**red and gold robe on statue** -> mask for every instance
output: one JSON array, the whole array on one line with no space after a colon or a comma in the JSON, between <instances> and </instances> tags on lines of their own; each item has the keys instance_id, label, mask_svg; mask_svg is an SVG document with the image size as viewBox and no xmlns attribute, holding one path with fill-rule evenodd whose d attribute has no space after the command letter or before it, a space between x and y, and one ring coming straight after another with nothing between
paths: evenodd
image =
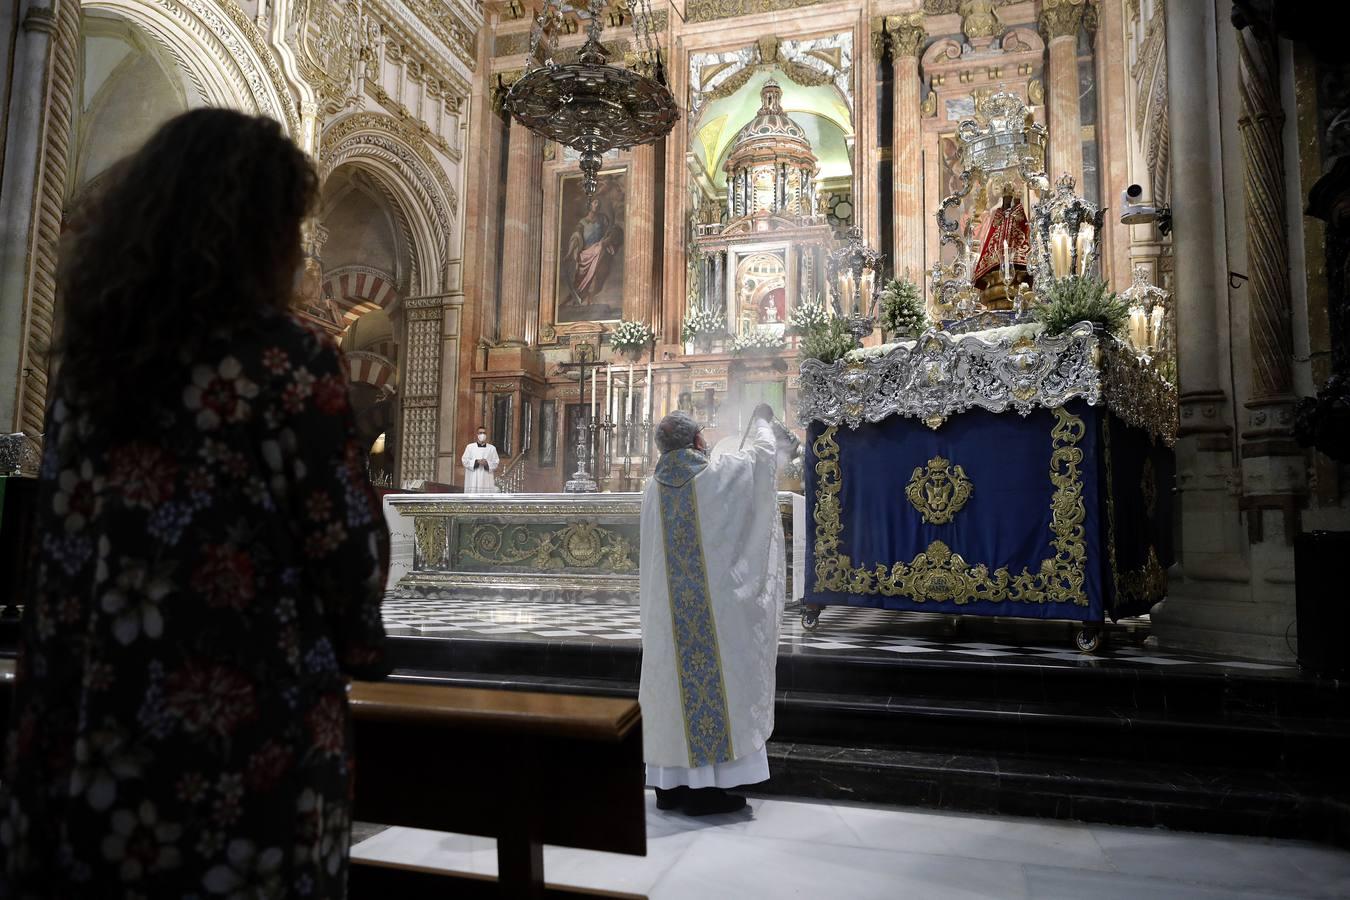
<instances>
[{"instance_id":1,"label":"red and gold robe on statue","mask_svg":"<svg viewBox=\"0 0 1350 900\"><path fill-rule=\"evenodd\" d=\"M1002 267L1005 243L1012 258L1011 262L1014 267L1026 270L1029 251L1029 223L1022 201L1014 196L1009 206L1000 205L991 212L989 223L970 281L978 286L989 275Z\"/></svg>"}]
</instances>

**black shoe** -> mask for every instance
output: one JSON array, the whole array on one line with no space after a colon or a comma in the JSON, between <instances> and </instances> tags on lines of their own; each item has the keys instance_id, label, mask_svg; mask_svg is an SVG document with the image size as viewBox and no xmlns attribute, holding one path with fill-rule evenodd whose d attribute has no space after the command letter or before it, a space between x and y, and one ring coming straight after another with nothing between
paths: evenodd
<instances>
[{"instance_id":1,"label":"black shoe","mask_svg":"<svg viewBox=\"0 0 1350 900\"><path fill-rule=\"evenodd\" d=\"M670 810L679 808L684 804L691 790L686 786L679 786L672 789L655 789L657 804L657 808L661 810Z\"/></svg>"},{"instance_id":2,"label":"black shoe","mask_svg":"<svg viewBox=\"0 0 1350 900\"><path fill-rule=\"evenodd\" d=\"M683 805L683 812L690 816L700 816L731 813L743 809L746 805L746 799L741 796L730 794L720 788L706 788L704 789L691 789Z\"/></svg>"}]
</instances>

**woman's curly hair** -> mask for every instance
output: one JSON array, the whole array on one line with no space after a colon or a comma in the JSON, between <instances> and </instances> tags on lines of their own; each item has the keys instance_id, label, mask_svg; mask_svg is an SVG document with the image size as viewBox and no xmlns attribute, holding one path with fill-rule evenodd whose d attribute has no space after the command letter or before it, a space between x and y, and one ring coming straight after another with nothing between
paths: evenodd
<instances>
[{"instance_id":1,"label":"woman's curly hair","mask_svg":"<svg viewBox=\"0 0 1350 900\"><path fill-rule=\"evenodd\" d=\"M273 120L215 107L180 114L162 126L140 150L120 162L103 180L103 185L68 222L57 280L62 313L56 348L63 388L103 424L133 418L131 404L169 400L182 385L172 376L203 351L208 340L255 324L290 305L294 270L302 260L300 226L317 199L318 181L313 165Z\"/></svg>"}]
</instances>

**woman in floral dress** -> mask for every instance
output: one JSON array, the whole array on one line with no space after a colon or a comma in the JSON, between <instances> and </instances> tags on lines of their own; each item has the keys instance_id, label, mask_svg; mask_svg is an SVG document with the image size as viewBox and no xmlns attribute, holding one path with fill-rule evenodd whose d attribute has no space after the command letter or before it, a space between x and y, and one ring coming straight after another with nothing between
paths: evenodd
<instances>
[{"instance_id":1,"label":"woman in floral dress","mask_svg":"<svg viewBox=\"0 0 1350 900\"><path fill-rule=\"evenodd\" d=\"M63 328L45 435L36 557L31 568L11 742L1 895L23 897L339 897L344 894L352 778L346 693L348 678L384 675L379 604L388 562L387 535L356 439L342 364L333 343L287 312L294 272L301 259L300 224L316 197L316 176L309 162L271 120L207 108L178 116L111 174L62 253Z\"/></svg>"}]
</instances>

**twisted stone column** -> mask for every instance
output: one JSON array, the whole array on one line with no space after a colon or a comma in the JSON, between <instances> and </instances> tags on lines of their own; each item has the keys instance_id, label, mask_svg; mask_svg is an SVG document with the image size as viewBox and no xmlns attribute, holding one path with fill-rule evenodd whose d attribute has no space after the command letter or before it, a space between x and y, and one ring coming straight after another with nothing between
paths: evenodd
<instances>
[{"instance_id":1,"label":"twisted stone column","mask_svg":"<svg viewBox=\"0 0 1350 900\"><path fill-rule=\"evenodd\" d=\"M1052 183L1062 174L1067 173L1073 176L1077 184L1082 185L1083 167L1077 50L1077 36L1088 0L1043 0L1039 26L1048 48L1047 85L1050 155L1048 174Z\"/></svg>"},{"instance_id":2,"label":"twisted stone column","mask_svg":"<svg viewBox=\"0 0 1350 900\"><path fill-rule=\"evenodd\" d=\"M893 266L898 277L907 273L921 284L924 264L925 221L920 111L922 84L919 68L919 52L926 37L922 12L886 18L886 29L890 37L894 73L893 94L892 173L893 209Z\"/></svg>"},{"instance_id":3,"label":"twisted stone column","mask_svg":"<svg viewBox=\"0 0 1350 900\"><path fill-rule=\"evenodd\" d=\"M531 276L537 272L537 264L530 261L538 255L538 216L533 216L535 195L541 191L542 159L542 139L514 119L510 123L507 168L505 216L502 246L501 294L497 336L499 344L522 347L526 342L526 329L530 304L538 301L538 279Z\"/></svg>"},{"instance_id":4,"label":"twisted stone column","mask_svg":"<svg viewBox=\"0 0 1350 900\"><path fill-rule=\"evenodd\" d=\"M14 48L12 95L5 152L0 220L6 225L0 248L0 332L5 335L0 351L0 428L38 435L43 431L55 303L57 251L62 227L78 69L79 4L74 0L35 1L22 3L19 29Z\"/></svg>"},{"instance_id":5,"label":"twisted stone column","mask_svg":"<svg viewBox=\"0 0 1350 900\"><path fill-rule=\"evenodd\" d=\"M653 321L655 306L655 144L633 146L627 181L627 205L625 233L625 280L624 319L643 322L654 327L659 324Z\"/></svg>"},{"instance_id":6,"label":"twisted stone column","mask_svg":"<svg viewBox=\"0 0 1350 900\"><path fill-rule=\"evenodd\" d=\"M1292 433L1292 305L1286 237L1288 226L1284 197L1284 158L1281 134L1285 116L1281 110L1277 50L1271 37L1251 26L1238 32L1241 113L1239 125L1243 151L1243 176L1247 240L1252 398L1245 404L1249 411L1244 442L1254 438L1287 437Z\"/></svg>"}]
</instances>

